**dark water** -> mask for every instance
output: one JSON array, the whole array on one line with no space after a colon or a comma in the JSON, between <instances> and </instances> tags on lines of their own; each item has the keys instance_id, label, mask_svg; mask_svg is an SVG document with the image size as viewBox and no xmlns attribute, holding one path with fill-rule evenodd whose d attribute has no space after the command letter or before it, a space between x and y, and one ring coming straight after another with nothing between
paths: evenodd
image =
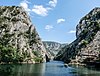
<instances>
[{"instance_id":1,"label":"dark water","mask_svg":"<svg viewBox=\"0 0 100 76\"><path fill-rule=\"evenodd\" d=\"M30 64L16 65L10 65L12 64L8 65L0 65L0 76L100 76L100 70L96 70L92 68L90 69L86 68L81 66L82 67L78 66L75 66L65 67L63 63L64 62L55 61L53 61L51 62L39 64Z\"/></svg>"}]
</instances>

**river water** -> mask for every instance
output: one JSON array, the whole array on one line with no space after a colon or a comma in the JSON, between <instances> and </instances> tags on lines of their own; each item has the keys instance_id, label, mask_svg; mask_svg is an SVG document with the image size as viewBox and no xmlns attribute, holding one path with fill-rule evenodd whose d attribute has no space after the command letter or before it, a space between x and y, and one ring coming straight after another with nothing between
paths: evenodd
<instances>
[{"instance_id":1,"label":"river water","mask_svg":"<svg viewBox=\"0 0 100 76\"><path fill-rule=\"evenodd\" d=\"M88 68L81 66L73 66L65 67L63 62L57 61L50 61L52 62L37 64L29 64L15 65L10 65L12 64L8 65L0 65L0 76L100 76L100 70L98 70L91 68L88 69Z\"/></svg>"}]
</instances>

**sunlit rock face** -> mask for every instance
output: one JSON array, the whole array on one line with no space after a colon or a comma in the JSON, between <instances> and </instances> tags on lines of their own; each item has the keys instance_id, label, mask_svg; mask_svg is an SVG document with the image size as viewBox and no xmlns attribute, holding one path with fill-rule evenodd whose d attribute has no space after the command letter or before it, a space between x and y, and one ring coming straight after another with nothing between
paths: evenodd
<instances>
[{"instance_id":1,"label":"sunlit rock face","mask_svg":"<svg viewBox=\"0 0 100 76\"><path fill-rule=\"evenodd\" d=\"M50 56L51 59L53 59L61 49L62 48L66 45L69 45L66 43L67 44L62 44L57 42L49 41L43 41L44 47L45 45L46 50Z\"/></svg>"},{"instance_id":2,"label":"sunlit rock face","mask_svg":"<svg viewBox=\"0 0 100 76\"><path fill-rule=\"evenodd\" d=\"M84 62L98 60L100 59L100 8L94 8L93 10L89 12L86 16L81 19L79 23L76 27L76 40L71 43L67 46L64 47L63 50L62 52L61 50L55 58L57 60L61 60L65 62Z\"/></svg>"},{"instance_id":3,"label":"sunlit rock face","mask_svg":"<svg viewBox=\"0 0 100 76\"><path fill-rule=\"evenodd\" d=\"M47 54L42 42L41 39L38 34L35 28L30 19L30 18L27 13L22 7L16 6L0 6L0 46L4 46L0 48L6 47L16 49L13 54L15 57L16 60L17 56L17 55L22 57L22 62L34 63L37 62L43 62L47 61L44 59L46 59L45 56ZM9 63L9 56L7 52L8 60ZM12 60L12 61L10 60L11 63L13 61L13 57ZM2 63L2 59L0 59L1 61ZM10 56L12 57L14 56ZM2 57L3 59L3 56Z\"/></svg>"}]
</instances>

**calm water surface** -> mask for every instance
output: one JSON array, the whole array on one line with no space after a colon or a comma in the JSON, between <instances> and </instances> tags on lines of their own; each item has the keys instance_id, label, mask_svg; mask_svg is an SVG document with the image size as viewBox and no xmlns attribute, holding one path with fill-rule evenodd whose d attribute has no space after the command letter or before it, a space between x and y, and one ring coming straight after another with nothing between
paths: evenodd
<instances>
[{"instance_id":1,"label":"calm water surface","mask_svg":"<svg viewBox=\"0 0 100 76\"><path fill-rule=\"evenodd\" d=\"M90 69L80 66L76 66L64 67L64 66L63 62L57 61L51 61L51 62L39 64L30 64L16 65L0 65L0 76L100 76L100 70L96 70L92 68Z\"/></svg>"}]
</instances>

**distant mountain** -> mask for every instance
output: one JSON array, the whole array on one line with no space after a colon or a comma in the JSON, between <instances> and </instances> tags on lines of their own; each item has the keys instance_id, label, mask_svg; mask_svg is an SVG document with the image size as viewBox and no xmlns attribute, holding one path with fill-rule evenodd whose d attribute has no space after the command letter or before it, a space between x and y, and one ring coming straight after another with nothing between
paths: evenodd
<instances>
[{"instance_id":1,"label":"distant mountain","mask_svg":"<svg viewBox=\"0 0 100 76\"><path fill-rule=\"evenodd\" d=\"M99 61L100 64L100 8L96 7L98 8L95 8L86 15L86 16L82 18L76 28L76 35L77 39L71 43L67 46L66 46L63 48L62 49L57 55L55 58L57 60L61 60L68 63L70 62L71 63L77 63L75 62L82 63L87 63L92 62Z\"/></svg>"},{"instance_id":2,"label":"distant mountain","mask_svg":"<svg viewBox=\"0 0 100 76\"><path fill-rule=\"evenodd\" d=\"M39 36L28 15L26 11L21 7L17 6L0 6L0 62L6 62L4 63L15 62L13 63L18 62L16 63L21 62L34 63L39 62L37 63L44 62L46 61L46 57L45 57L47 54L40 37Z\"/></svg>"},{"instance_id":3,"label":"distant mountain","mask_svg":"<svg viewBox=\"0 0 100 76\"><path fill-rule=\"evenodd\" d=\"M43 41L43 43L47 51L50 55L52 58L56 56L56 55L61 49L62 48L66 45L68 44L63 44L55 42L49 41Z\"/></svg>"}]
</instances>

